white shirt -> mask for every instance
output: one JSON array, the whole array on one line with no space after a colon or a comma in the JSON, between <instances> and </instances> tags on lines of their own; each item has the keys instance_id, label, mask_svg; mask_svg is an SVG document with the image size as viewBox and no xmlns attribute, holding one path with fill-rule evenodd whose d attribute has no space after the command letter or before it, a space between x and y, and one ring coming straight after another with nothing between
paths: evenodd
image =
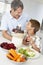
<instances>
[{"instance_id":1,"label":"white shirt","mask_svg":"<svg viewBox=\"0 0 43 65\"><path fill-rule=\"evenodd\" d=\"M42 47L41 49L41 45L40 38L36 35L35 34L32 38L36 45L40 50L41 51Z\"/></svg>"},{"instance_id":2,"label":"white shirt","mask_svg":"<svg viewBox=\"0 0 43 65\"><path fill-rule=\"evenodd\" d=\"M29 19L28 15L23 13L22 14L19 18L18 20L12 17L10 13L11 12L9 12L5 13L6 14L2 17L1 26L1 30L9 30L7 31L12 32L12 29L17 28L15 27L19 24L21 24L21 29L24 30L26 25L26 23Z\"/></svg>"},{"instance_id":3,"label":"white shirt","mask_svg":"<svg viewBox=\"0 0 43 65\"><path fill-rule=\"evenodd\" d=\"M33 40L34 40L36 45L37 45L38 48L40 48L40 38L39 37L35 35L34 37L33 35Z\"/></svg>"}]
</instances>

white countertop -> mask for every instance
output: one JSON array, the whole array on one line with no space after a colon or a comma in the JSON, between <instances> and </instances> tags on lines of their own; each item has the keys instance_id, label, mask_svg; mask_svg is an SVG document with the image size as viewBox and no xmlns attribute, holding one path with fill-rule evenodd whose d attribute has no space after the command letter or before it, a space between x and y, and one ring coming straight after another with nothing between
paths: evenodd
<instances>
[{"instance_id":1,"label":"white countertop","mask_svg":"<svg viewBox=\"0 0 43 65\"><path fill-rule=\"evenodd\" d=\"M0 49L0 65L17 65L19 64L15 64L15 62L13 62L6 57L6 55L7 51L6 51L1 48ZM35 59L29 59L28 62L26 62L22 64L19 65L42 65L43 65L43 55L39 55L41 56ZM0 35L0 43L3 42L10 42L10 41L2 37L2 35Z\"/></svg>"}]
</instances>

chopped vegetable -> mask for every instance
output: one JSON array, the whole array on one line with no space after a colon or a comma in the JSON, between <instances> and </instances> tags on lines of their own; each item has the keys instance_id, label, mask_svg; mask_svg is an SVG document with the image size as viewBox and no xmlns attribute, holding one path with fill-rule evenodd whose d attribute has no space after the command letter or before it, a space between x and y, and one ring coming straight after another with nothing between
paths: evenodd
<instances>
[{"instance_id":1,"label":"chopped vegetable","mask_svg":"<svg viewBox=\"0 0 43 65\"><path fill-rule=\"evenodd\" d=\"M27 57L34 57L35 55L35 54L31 49L30 53L27 49L25 49L22 48L17 51L22 54L23 54Z\"/></svg>"},{"instance_id":2,"label":"chopped vegetable","mask_svg":"<svg viewBox=\"0 0 43 65\"><path fill-rule=\"evenodd\" d=\"M22 54L23 54L24 50L23 48L22 48L17 51Z\"/></svg>"},{"instance_id":3,"label":"chopped vegetable","mask_svg":"<svg viewBox=\"0 0 43 65\"><path fill-rule=\"evenodd\" d=\"M25 62L26 60L26 58L22 56L22 54L17 53L17 51L13 49L10 49L8 54L6 56L10 59L17 62Z\"/></svg>"}]
</instances>

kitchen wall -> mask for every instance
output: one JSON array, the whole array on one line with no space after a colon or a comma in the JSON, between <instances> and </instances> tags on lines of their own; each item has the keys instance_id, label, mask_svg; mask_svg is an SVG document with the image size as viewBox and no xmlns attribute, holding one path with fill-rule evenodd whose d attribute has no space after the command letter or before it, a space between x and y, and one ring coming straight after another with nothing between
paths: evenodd
<instances>
[{"instance_id":1,"label":"kitchen wall","mask_svg":"<svg viewBox=\"0 0 43 65\"><path fill-rule=\"evenodd\" d=\"M24 9L25 7L24 11L29 13L27 14L32 18L38 19L40 22L41 23L42 23L43 13L43 4L35 1L29 0L22 0L24 4Z\"/></svg>"}]
</instances>

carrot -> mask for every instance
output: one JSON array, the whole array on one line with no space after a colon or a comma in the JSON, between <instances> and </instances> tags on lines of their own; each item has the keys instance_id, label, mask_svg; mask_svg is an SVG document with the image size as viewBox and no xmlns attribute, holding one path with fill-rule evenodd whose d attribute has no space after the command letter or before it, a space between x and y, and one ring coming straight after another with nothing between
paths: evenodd
<instances>
[{"instance_id":1,"label":"carrot","mask_svg":"<svg viewBox=\"0 0 43 65\"><path fill-rule=\"evenodd\" d=\"M16 57L17 55L16 51L12 49L10 49L9 52L12 56Z\"/></svg>"},{"instance_id":2,"label":"carrot","mask_svg":"<svg viewBox=\"0 0 43 65\"><path fill-rule=\"evenodd\" d=\"M6 55L9 59L13 60L13 57L9 54Z\"/></svg>"},{"instance_id":3,"label":"carrot","mask_svg":"<svg viewBox=\"0 0 43 65\"><path fill-rule=\"evenodd\" d=\"M21 55L20 54L16 54L18 55L14 57L15 62Z\"/></svg>"},{"instance_id":4,"label":"carrot","mask_svg":"<svg viewBox=\"0 0 43 65\"><path fill-rule=\"evenodd\" d=\"M16 61L16 62L20 62L21 57L19 57Z\"/></svg>"}]
</instances>

